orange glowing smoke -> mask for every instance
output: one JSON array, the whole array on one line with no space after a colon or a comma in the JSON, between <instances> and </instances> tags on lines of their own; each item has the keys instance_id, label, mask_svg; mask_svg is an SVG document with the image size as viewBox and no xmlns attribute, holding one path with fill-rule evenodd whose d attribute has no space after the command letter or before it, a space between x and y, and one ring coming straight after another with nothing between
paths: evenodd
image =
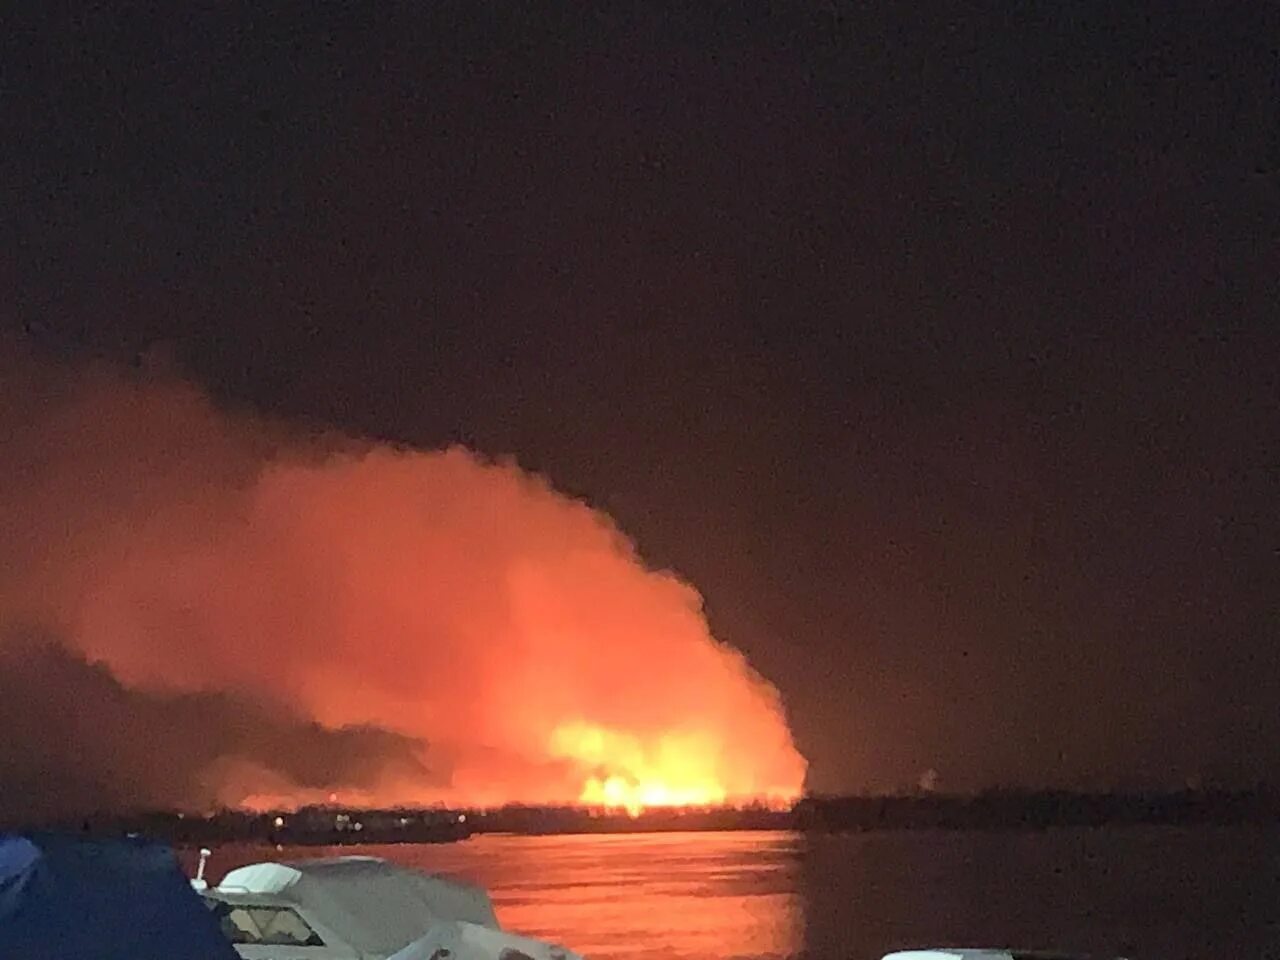
<instances>
[{"instance_id":1,"label":"orange glowing smoke","mask_svg":"<svg viewBox=\"0 0 1280 960\"><path fill-rule=\"evenodd\" d=\"M356 777L303 786L233 749L208 774L222 798L324 799L330 791L378 803L576 802L629 809L753 799L793 800L801 790L806 765L792 744L778 695L737 652L712 638L696 590L669 573L650 570L609 518L507 462L491 462L463 449L423 453L326 437L321 441L223 415L194 389L173 382L138 384L101 371L44 397L10 423L8 484L0 490L0 523L9 545L0 582L0 615L44 624L131 687L167 691L231 691L283 705L325 726L372 725L419 739L420 768L370 763Z\"/></svg>"}]
</instances>

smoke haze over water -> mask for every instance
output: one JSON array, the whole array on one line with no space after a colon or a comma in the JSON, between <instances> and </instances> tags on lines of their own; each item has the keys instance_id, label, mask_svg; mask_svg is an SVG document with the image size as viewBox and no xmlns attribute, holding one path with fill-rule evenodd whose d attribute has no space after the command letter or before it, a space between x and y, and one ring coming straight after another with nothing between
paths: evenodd
<instances>
[{"instance_id":1,"label":"smoke haze over water","mask_svg":"<svg viewBox=\"0 0 1280 960\"><path fill-rule=\"evenodd\" d=\"M370 802L570 801L590 778L640 780L655 769L712 783L727 797L795 796L805 775L776 693L736 652L710 636L697 591L672 575L650 570L608 518L510 463L494 463L464 449L423 452L329 436L313 436L216 409L200 391L174 378L105 368L51 369L24 360L1 372L8 402L0 420L5 469L0 476L0 655L4 659L3 720L14 731L0 748L0 769L35 802L75 810L97 801L116 806L312 800L331 791ZM40 717L65 717L57 736Z\"/></svg>"}]
</instances>

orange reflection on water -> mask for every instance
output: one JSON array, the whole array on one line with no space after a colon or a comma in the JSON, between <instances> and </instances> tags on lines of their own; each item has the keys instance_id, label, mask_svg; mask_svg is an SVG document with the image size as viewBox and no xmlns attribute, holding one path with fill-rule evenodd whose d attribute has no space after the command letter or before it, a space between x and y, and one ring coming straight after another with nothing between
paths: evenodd
<instances>
[{"instance_id":1,"label":"orange reflection on water","mask_svg":"<svg viewBox=\"0 0 1280 960\"><path fill-rule=\"evenodd\" d=\"M501 923L508 929L563 943L593 960L723 960L736 957L782 958L796 955L804 937L804 914L798 890L799 851L803 841L796 833L729 832L520 837L478 836L464 844L433 848L396 848L395 855L417 857L432 869L455 873L490 889Z\"/></svg>"}]
</instances>

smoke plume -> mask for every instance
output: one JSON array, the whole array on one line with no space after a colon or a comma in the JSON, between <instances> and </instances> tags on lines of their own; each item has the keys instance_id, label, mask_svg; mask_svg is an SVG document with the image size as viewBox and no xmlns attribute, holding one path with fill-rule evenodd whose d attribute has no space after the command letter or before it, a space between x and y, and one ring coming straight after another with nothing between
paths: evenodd
<instances>
[{"instance_id":1,"label":"smoke plume","mask_svg":"<svg viewBox=\"0 0 1280 960\"><path fill-rule=\"evenodd\" d=\"M105 669L48 640L11 636L0 652L0 724L6 735L0 754L0 821L34 822L94 811L125 811L137 808L210 808L228 795L270 783L286 789L323 789L336 780L370 789L395 769L410 777L426 777L413 739L370 728L327 729L289 713L285 708L229 693L162 694L126 689Z\"/></svg>"},{"instance_id":2,"label":"smoke plume","mask_svg":"<svg viewBox=\"0 0 1280 960\"><path fill-rule=\"evenodd\" d=\"M370 802L590 801L623 805L795 796L805 775L776 693L735 651L711 637L696 591L671 574L652 571L607 517L508 462L493 462L462 448L425 452L323 435L218 410L198 389L170 376L105 368L52 369L23 360L0 373L8 401L0 415L0 720L7 728L0 759L12 783L45 777L49 804L84 805L90 795L116 805L300 802L333 792Z\"/></svg>"}]
</instances>

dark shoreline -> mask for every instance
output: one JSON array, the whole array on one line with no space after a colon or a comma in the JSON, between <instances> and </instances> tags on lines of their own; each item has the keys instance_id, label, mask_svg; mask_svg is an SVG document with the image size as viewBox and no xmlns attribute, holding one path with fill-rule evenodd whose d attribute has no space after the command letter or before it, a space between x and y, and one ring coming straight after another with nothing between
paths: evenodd
<instances>
[{"instance_id":1,"label":"dark shoreline","mask_svg":"<svg viewBox=\"0 0 1280 960\"><path fill-rule=\"evenodd\" d=\"M1137 826L1215 826L1280 824L1280 791L1266 787L1245 791L1208 791L1083 793L1064 791L990 791L974 795L929 795L886 797L837 797L805 799L793 810L799 829L825 832L907 829L1031 830L1061 827L1090 828Z\"/></svg>"},{"instance_id":2,"label":"dark shoreline","mask_svg":"<svg viewBox=\"0 0 1280 960\"><path fill-rule=\"evenodd\" d=\"M48 823L42 827L99 835L142 834L185 846L234 842L288 846L452 842L487 833L538 835L698 831L785 830L826 833L929 829L1003 831L1167 825L1280 825L1280 791L1265 787L1247 791L1196 791L1089 794L1060 791L990 791L975 795L945 795L809 797L786 811L755 806L707 809L647 810L637 815L580 808L513 805L487 810L402 808L373 810L331 806L267 813L226 810L207 815L159 812L126 815L100 814Z\"/></svg>"}]
</instances>

